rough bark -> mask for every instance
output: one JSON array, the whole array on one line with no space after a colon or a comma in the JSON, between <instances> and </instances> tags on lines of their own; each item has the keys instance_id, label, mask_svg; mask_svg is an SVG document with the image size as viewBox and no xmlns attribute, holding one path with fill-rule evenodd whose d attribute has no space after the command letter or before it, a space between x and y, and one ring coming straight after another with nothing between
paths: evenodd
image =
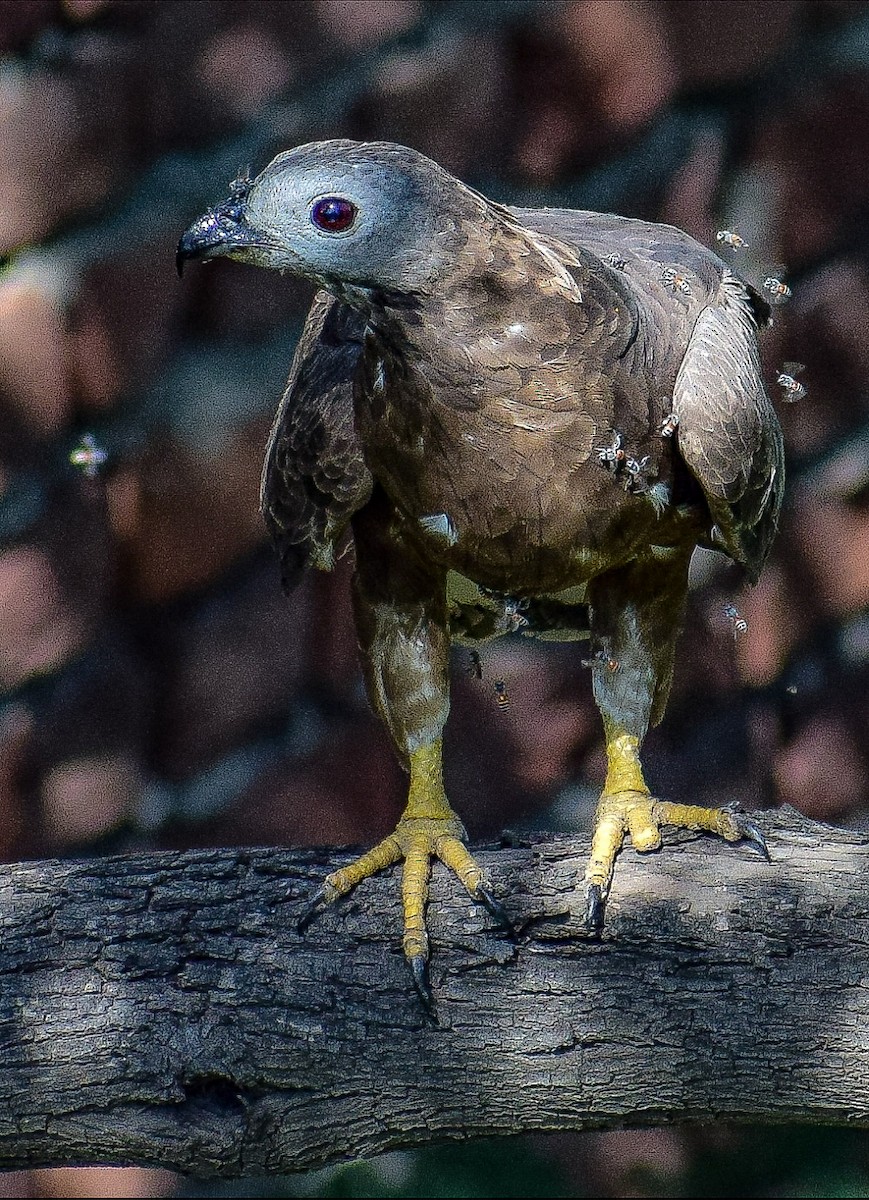
<instances>
[{"instance_id":1,"label":"rough bark","mask_svg":"<svg viewBox=\"0 0 869 1200\"><path fill-rule=\"evenodd\" d=\"M398 890L394 875L371 881L299 937L294 922L335 855L312 851L232 850L127 856L87 862L42 862L0 867L0 1027L4 1067L0 1080L0 1167L120 1162L162 1165L204 1176L292 1171L430 1141L517 1132L719 1119L869 1123L869 837L815 825L787 812L760 814L774 860L769 865L739 846L672 833L660 855L620 857L603 940L590 943L581 931L579 890L587 844L562 838L480 852L519 930L513 941L438 868L430 908L438 1025L424 1016L400 953Z\"/></svg>"}]
</instances>

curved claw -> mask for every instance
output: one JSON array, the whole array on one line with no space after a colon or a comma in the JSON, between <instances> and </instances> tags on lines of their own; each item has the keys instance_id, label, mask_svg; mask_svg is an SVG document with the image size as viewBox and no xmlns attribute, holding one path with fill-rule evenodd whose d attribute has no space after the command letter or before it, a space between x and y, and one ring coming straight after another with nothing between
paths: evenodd
<instances>
[{"instance_id":1,"label":"curved claw","mask_svg":"<svg viewBox=\"0 0 869 1200\"><path fill-rule=\"evenodd\" d=\"M749 848L767 861L771 861L770 854L764 837L758 826L748 818L737 814L735 818L743 839L747 842Z\"/></svg>"},{"instance_id":2,"label":"curved claw","mask_svg":"<svg viewBox=\"0 0 869 1200\"><path fill-rule=\"evenodd\" d=\"M475 896L497 922L510 933L514 933L514 927L503 905L493 894L489 889L483 886L477 886Z\"/></svg>"},{"instance_id":3,"label":"curved claw","mask_svg":"<svg viewBox=\"0 0 869 1200\"><path fill-rule=\"evenodd\" d=\"M297 933L302 936L316 917L327 907L328 903L325 887L321 887L312 898L307 908L297 922Z\"/></svg>"},{"instance_id":4,"label":"curved claw","mask_svg":"<svg viewBox=\"0 0 869 1200\"><path fill-rule=\"evenodd\" d=\"M605 904L600 884L591 884L587 890L586 897L587 901L585 919L586 929L591 936L599 936L602 930L604 921Z\"/></svg>"},{"instance_id":5,"label":"curved claw","mask_svg":"<svg viewBox=\"0 0 869 1200\"><path fill-rule=\"evenodd\" d=\"M434 1005L434 999L430 982L427 958L422 954L412 956L408 960L416 991L424 1007L429 1015L433 1015Z\"/></svg>"}]
</instances>

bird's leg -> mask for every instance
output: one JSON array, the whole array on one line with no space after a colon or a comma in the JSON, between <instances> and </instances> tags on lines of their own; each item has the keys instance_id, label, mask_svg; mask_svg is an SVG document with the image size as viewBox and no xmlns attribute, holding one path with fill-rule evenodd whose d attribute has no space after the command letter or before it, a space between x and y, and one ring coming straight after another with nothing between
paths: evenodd
<instances>
[{"instance_id":1,"label":"bird's leg","mask_svg":"<svg viewBox=\"0 0 869 1200\"><path fill-rule=\"evenodd\" d=\"M402 892L404 927L403 946L420 996L428 1007L432 1006L427 969L429 942L425 919L431 863L435 857L454 873L474 899L482 903L500 922L507 924L505 912L492 895L487 877L466 848L464 827L445 796L442 771L442 732L449 710L449 635L444 574L419 561L411 546L397 546L382 500L376 498L368 510L354 521L358 566L354 583L354 609L364 672L371 704L384 722L409 773L408 801L394 832L353 863L329 875L300 923L303 929L319 910L355 888L362 880L403 859Z\"/></svg>"},{"instance_id":2,"label":"bird's leg","mask_svg":"<svg viewBox=\"0 0 869 1200\"><path fill-rule=\"evenodd\" d=\"M347 894L363 880L398 861L403 860L402 894L404 921L403 949L413 971L415 981L426 1002L430 1004L425 967L429 954L429 941L425 920L431 859L435 856L456 875L474 899L480 901L502 922L507 921L503 909L491 894L489 881L464 844L466 833L460 820L449 804L443 786L441 762L441 739L411 752L408 802L395 831L351 864L329 875L315 898L304 922L306 926L319 909Z\"/></svg>"},{"instance_id":3,"label":"bird's leg","mask_svg":"<svg viewBox=\"0 0 869 1200\"><path fill-rule=\"evenodd\" d=\"M640 760L640 748L649 725L661 719L670 689L675 648L686 590L687 558L680 561L675 552L670 559L634 563L596 579L590 587L592 639L596 645L593 684L595 698L603 717L608 765L606 779L596 813L591 852L585 875L586 921L589 931L600 932L616 858L628 833L635 850L643 852L660 848L662 824L715 833L732 842L747 839L765 856L766 848L758 827L735 809L675 804L654 799L645 783Z\"/></svg>"}]
</instances>

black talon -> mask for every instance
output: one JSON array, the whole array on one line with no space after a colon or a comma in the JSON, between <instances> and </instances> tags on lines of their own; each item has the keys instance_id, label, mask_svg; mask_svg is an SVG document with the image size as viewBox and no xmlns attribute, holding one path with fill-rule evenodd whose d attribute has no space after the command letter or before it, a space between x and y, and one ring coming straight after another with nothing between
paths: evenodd
<instances>
[{"instance_id":1,"label":"black talon","mask_svg":"<svg viewBox=\"0 0 869 1200\"><path fill-rule=\"evenodd\" d=\"M503 905L492 893L489 889L479 886L476 890L475 895L495 920L510 933L514 933L514 927Z\"/></svg>"},{"instance_id":2,"label":"black talon","mask_svg":"<svg viewBox=\"0 0 869 1200\"><path fill-rule=\"evenodd\" d=\"M427 1013L432 1017L434 1012L434 999L430 983L427 957L421 954L410 957L409 962L416 991Z\"/></svg>"},{"instance_id":3,"label":"black talon","mask_svg":"<svg viewBox=\"0 0 869 1200\"><path fill-rule=\"evenodd\" d=\"M587 931L593 936L599 936L603 928L605 905L600 884L591 884L587 890L587 902L585 920Z\"/></svg>"},{"instance_id":4,"label":"black talon","mask_svg":"<svg viewBox=\"0 0 869 1200\"><path fill-rule=\"evenodd\" d=\"M732 814L736 826L741 838L748 843L747 847L770 863L771 857L764 836L757 825L745 815L739 803L734 802L723 806L724 810Z\"/></svg>"},{"instance_id":5,"label":"black talon","mask_svg":"<svg viewBox=\"0 0 869 1200\"><path fill-rule=\"evenodd\" d=\"M312 922L327 906L326 893L325 887L321 887L312 898L308 906L303 914L297 922L297 934L303 935Z\"/></svg>"},{"instance_id":6,"label":"black talon","mask_svg":"<svg viewBox=\"0 0 869 1200\"><path fill-rule=\"evenodd\" d=\"M749 848L770 863L771 857L764 836L756 824L745 817L736 819L738 826Z\"/></svg>"}]
</instances>

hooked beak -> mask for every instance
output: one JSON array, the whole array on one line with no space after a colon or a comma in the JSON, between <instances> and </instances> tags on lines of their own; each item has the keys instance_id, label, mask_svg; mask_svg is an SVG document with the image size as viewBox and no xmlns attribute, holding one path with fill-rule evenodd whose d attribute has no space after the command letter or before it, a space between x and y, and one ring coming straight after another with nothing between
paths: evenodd
<instances>
[{"instance_id":1,"label":"hooked beak","mask_svg":"<svg viewBox=\"0 0 869 1200\"><path fill-rule=\"evenodd\" d=\"M202 215L184 232L179 241L176 253L176 267L180 277L183 273L184 265L189 260L205 260L220 256L236 256L235 252L254 247L266 249L273 245L263 232L254 229L246 223L238 199L234 197Z\"/></svg>"}]
</instances>

